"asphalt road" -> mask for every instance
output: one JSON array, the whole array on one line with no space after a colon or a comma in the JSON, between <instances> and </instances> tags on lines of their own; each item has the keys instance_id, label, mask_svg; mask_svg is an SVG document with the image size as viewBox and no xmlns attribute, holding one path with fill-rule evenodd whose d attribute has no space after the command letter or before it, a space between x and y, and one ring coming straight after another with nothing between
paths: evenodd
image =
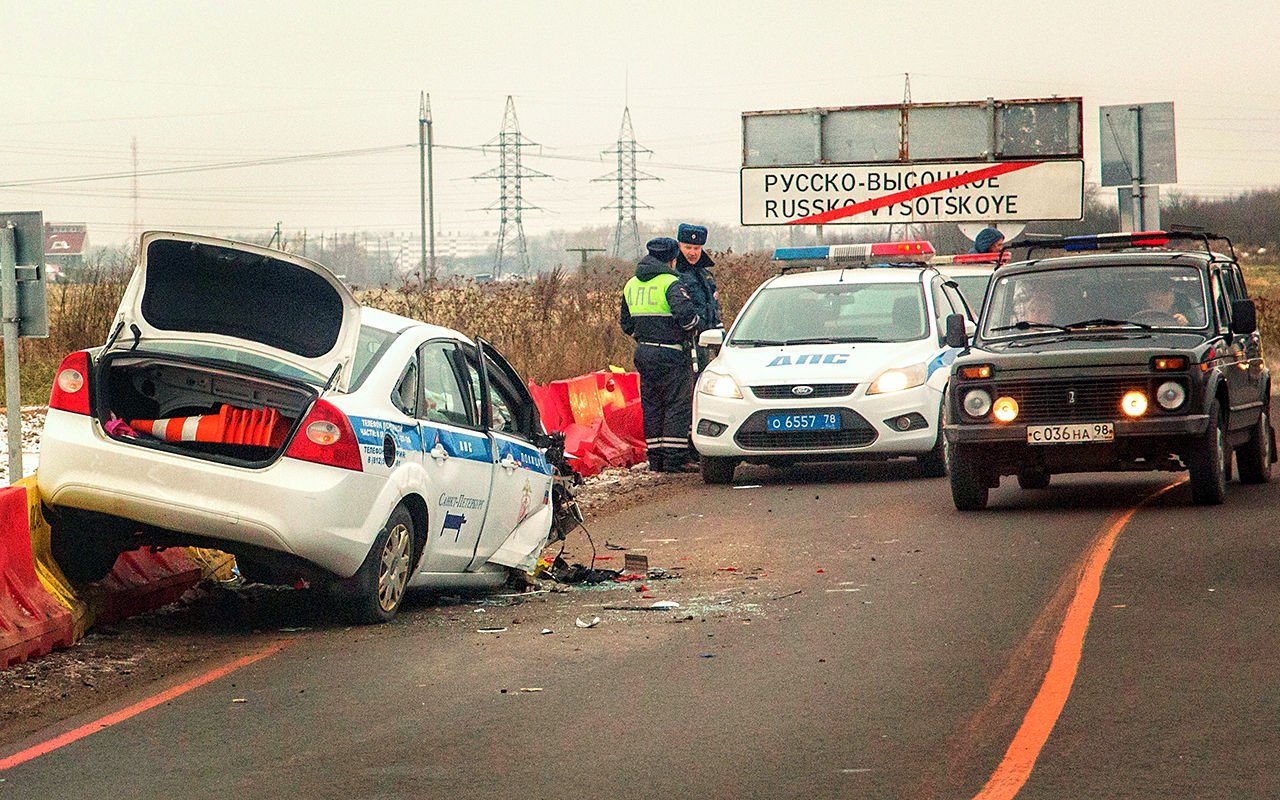
<instances>
[{"instance_id":1,"label":"asphalt road","mask_svg":"<svg viewBox=\"0 0 1280 800\"><path fill-rule=\"evenodd\" d=\"M1006 752L1044 712L1028 713L1056 680L1066 705L1049 716L1044 741L1018 755L1035 766L1010 790L987 789L984 798L1268 798L1280 796L1280 653L1276 648L1280 547L1273 517L1279 485L1231 486L1225 507L1192 507L1185 482L1133 508L1182 476L1161 474L1056 477L1050 489L1023 493L1007 478L986 512L962 514L953 509L946 479L923 479L905 464L740 470L736 488L706 487L693 477L619 513L588 520L603 567L619 566L621 544L682 577L646 583L647 599L631 584L611 584L524 599L482 598L446 605L416 597L390 626L350 629L303 620L304 631L273 630L279 651L264 651L255 627L294 628L269 609L237 621L254 662L210 680L203 668L44 731L0 754L1 759L75 730L74 741L0 771L0 798L450 797L701 798L970 798L1007 770ZM1108 533L1115 537L1075 670L1063 682L1054 649L1091 554L1105 553ZM567 550L578 561L591 557L584 534L574 533ZM648 606L658 599L678 602L675 610L611 610L606 606ZM155 705L118 721L100 717L139 702ZM147 700L168 687L205 680L185 693Z\"/></svg>"}]
</instances>

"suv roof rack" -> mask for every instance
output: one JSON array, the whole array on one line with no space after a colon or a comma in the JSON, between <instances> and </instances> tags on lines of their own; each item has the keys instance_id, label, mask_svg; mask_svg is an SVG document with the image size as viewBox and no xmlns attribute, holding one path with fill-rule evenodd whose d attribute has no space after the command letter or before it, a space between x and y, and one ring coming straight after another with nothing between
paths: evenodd
<instances>
[{"instance_id":1,"label":"suv roof rack","mask_svg":"<svg viewBox=\"0 0 1280 800\"><path fill-rule=\"evenodd\" d=\"M1034 235L1026 235L1013 242L1005 244L1001 250L1026 249L1028 261L1036 250L1057 249L1069 252L1084 252L1142 247L1163 247L1174 242L1199 242L1210 257L1214 255L1210 241L1225 242L1233 261L1236 257L1232 243L1228 237L1185 226L1171 226L1168 231L1144 231L1045 237Z\"/></svg>"}]
</instances>

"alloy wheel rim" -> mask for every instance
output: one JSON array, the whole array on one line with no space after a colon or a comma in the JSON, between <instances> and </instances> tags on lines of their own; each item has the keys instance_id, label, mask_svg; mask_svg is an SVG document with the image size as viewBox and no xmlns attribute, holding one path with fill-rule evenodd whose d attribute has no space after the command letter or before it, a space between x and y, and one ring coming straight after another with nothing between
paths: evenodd
<instances>
[{"instance_id":1,"label":"alloy wheel rim","mask_svg":"<svg viewBox=\"0 0 1280 800\"><path fill-rule=\"evenodd\" d=\"M395 610L399 604L407 585L411 547L411 539L407 526L403 524L397 524L390 531L382 552L378 584L378 601L382 611L389 612Z\"/></svg>"}]
</instances>

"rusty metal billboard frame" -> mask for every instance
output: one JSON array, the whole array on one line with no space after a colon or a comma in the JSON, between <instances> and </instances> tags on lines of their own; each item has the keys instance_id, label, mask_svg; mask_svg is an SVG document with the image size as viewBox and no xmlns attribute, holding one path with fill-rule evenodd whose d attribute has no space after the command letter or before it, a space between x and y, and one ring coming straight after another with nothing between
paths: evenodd
<instances>
[{"instance_id":1,"label":"rusty metal billboard frame","mask_svg":"<svg viewBox=\"0 0 1280 800\"><path fill-rule=\"evenodd\" d=\"M831 164L892 164L933 162L1083 159L1083 104L1081 96L1016 99L828 107L742 112L742 166L747 167L801 166Z\"/></svg>"}]
</instances>

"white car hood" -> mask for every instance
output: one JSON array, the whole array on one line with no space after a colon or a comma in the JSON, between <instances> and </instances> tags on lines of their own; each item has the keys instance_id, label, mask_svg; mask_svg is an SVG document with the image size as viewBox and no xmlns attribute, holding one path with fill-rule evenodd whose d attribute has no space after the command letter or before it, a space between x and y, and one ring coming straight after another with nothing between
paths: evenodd
<instances>
[{"instance_id":1,"label":"white car hood","mask_svg":"<svg viewBox=\"0 0 1280 800\"><path fill-rule=\"evenodd\" d=\"M708 366L708 370L732 376L740 385L749 386L780 384L826 383L855 383L862 385L874 380L886 369L931 361L938 353L939 347L930 337L915 342L802 345L762 347L725 347Z\"/></svg>"},{"instance_id":2,"label":"white car hood","mask_svg":"<svg viewBox=\"0 0 1280 800\"><path fill-rule=\"evenodd\" d=\"M359 334L361 306L348 289L322 265L300 256L242 243L185 233L147 232L142 236L138 265L128 284L116 318L125 325L113 346L131 348L136 338L142 348L149 342L190 342L224 346L252 352L297 367L323 383L341 366L337 387L345 387Z\"/></svg>"}]
</instances>

